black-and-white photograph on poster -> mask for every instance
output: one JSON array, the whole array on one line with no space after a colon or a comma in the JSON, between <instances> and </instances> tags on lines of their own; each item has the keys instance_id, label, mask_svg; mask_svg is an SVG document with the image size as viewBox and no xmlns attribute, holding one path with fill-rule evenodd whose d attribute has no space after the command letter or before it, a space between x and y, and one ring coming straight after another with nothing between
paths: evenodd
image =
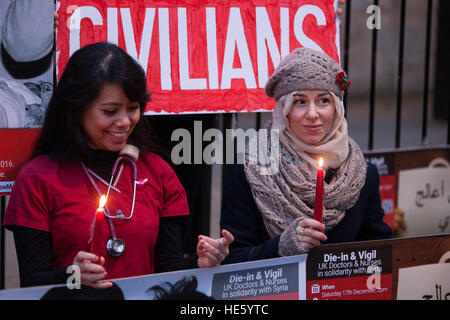
<instances>
[{"instance_id":1,"label":"black-and-white photograph on poster","mask_svg":"<svg viewBox=\"0 0 450 320\"><path fill-rule=\"evenodd\" d=\"M54 17L55 7L54 0L1 0L0 6L0 129L11 128L37 128L42 127L45 111L53 91L53 58L54 36Z\"/></svg>"}]
</instances>

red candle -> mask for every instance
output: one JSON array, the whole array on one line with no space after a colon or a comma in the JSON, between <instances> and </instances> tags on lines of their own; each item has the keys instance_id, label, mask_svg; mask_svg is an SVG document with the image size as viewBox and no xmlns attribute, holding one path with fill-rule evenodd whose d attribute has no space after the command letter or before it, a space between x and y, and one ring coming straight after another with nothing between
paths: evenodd
<instances>
[{"instance_id":1,"label":"red candle","mask_svg":"<svg viewBox=\"0 0 450 320\"><path fill-rule=\"evenodd\" d=\"M106 201L106 197L102 194L100 201L99 206L96 211L94 225L94 229L91 242L91 247L90 251L98 256L102 256L104 251L105 245L102 241L102 232L105 218L104 213L104 206Z\"/></svg>"},{"instance_id":2,"label":"red candle","mask_svg":"<svg viewBox=\"0 0 450 320\"><path fill-rule=\"evenodd\" d=\"M325 192L324 191L324 171L322 168L323 164L323 160L321 157L319 160L319 167L317 171L316 188L315 196L314 213L314 219L320 222L322 222L323 209L323 197Z\"/></svg>"}]
</instances>

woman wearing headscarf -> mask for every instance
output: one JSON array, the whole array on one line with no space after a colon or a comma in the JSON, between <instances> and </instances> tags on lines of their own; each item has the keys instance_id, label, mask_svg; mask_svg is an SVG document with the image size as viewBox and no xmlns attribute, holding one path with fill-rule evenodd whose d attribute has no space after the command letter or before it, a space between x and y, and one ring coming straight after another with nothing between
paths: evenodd
<instances>
[{"instance_id":1,"label":"woman wearing headscarf","mask_svg":"<svg viewBox=\"0 0 450 320\"><path fill-rule=\"evenodd\" d=\"M351 83L338 63L325 54L306 48L298 48L285 57L277 67L265 86L265 93L276 100L268 141L279 141L276 170L268 172L261 162L254 161L255 148L260 142L251 141L246 149L243 164L232 164L227 169L223 194L221 227L230 231L236 237L225 262L231 263L307 253L309 249L323 244L391 238L391 229L383 220L384 212L381 206L379 191L379 175L376 167L366 162L364 156L356 142L348 136L347 126L342 101L343 93ZM313 219L317 169L320 156L324 159L325 187L323 223ZM266 154L272 155L277 144L268 143ZM257 139L262 135L257 135L251 139Z\"/></svg>"}]
</instances>

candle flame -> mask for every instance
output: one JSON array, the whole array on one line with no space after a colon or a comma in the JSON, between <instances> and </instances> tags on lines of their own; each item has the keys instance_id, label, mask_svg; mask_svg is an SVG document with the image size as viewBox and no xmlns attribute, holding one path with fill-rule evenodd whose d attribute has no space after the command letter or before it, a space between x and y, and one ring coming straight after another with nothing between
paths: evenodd
<instances>
[{"instance_id":1,"label":"candle flame","mask_svg":"<svg viewBox=\"0 0 450 320\"><path fill-rule=\"evenodd\" d=\"M106 196L104 195L102 195L100 199L99 206L100 209L103 209L106 203Z\"/></svg>"},{"instance_id":2,"label":"candle flame","mask_svg":"<svg viewBox=\"0 0 450 320\"><path fill-rule=\"evenodd\" d=\"M323 166L323 160L322 156L319 160L319 168L322 168Z\"/></svg>"}]
</instances>

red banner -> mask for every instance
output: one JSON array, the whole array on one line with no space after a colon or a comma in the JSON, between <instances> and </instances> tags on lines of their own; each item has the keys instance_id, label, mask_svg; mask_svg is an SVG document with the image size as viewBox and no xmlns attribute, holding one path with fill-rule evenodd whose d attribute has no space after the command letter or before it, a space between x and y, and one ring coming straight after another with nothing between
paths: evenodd
<instances>
[{"instance_id":1,"label":"red banner","mask_svg":"<svg viewBox=\"0 0 450 320\"><path fill-rule=\"evenodd\" d=\"M60 76L71 54L82 46L99 41L106 41L118 44L140 63L146 71L152 98L146 109L147 113L164 112L175 113L271 110L275 102L264 95L264 86L269 76L282 58L295 48L303 46L323 51L339 62L339 32L335 11L335 0L221 1L183 0L179 1L121 0L61 0L58 12L60 21L57 37L57 71Z\"/></svg>"}]
</instances>

